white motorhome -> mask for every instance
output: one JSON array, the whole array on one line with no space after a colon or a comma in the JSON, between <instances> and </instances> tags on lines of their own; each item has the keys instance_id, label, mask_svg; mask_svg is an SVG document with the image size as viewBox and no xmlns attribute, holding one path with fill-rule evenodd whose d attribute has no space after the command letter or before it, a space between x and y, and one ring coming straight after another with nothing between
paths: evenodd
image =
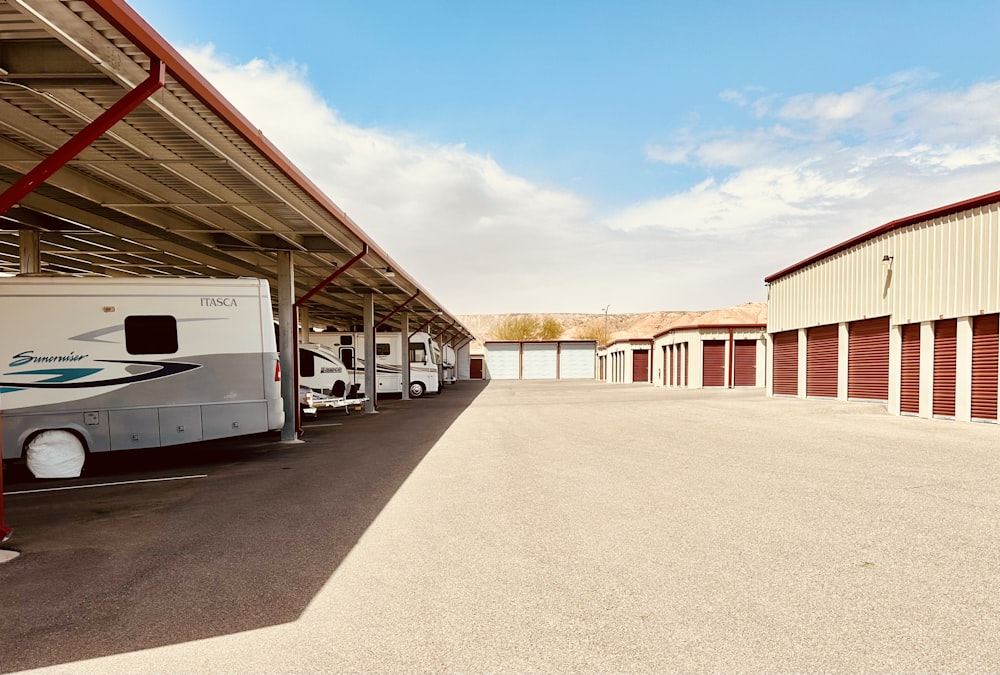
<instances>
[{"instance_id":1,"label":"white motorhome","mask_svg":"<svg viewBox=\"0 0 1000 675\"><path fill-rule=\"evenodd\" d=\"M284 424L277 351L272 324L272 308L268 282L254 279L118 278L43 276L0 278L0 407L4 459L24 457L36 477L78 476L86 453L156 447L277 430ZM45 457L59 456L63 468L51 469Z\"/></svg>"},{"instance_id":2,"label":"white motorhome","mask_svg":"<svg viewBox=\"0 0 1000 675\"><path fill-rule=\"evenodd\" d=\"M407 391L411 397L418 398L427 392L436 393L440 392L440 379L437 367L441 357L438 345L427 332L416 332L410 338L407 351L410 364L410 380ZM402 332L375 332L375 340L377 393L402 393L402 367L403 361ZM321 332L310 334L310 341L333 349L351 374L351 382L361 385L361 393L367 394L364 390L365 357L363 332Z\"/></svg>"},{"instance_id":3,"label":"white motorhome","mask_svg":"<svg viewBox=\"0 0 1000 675\"><path fill-rule=\"evenodd\" d=\"M443 384L455 384L457 381L457 358L455 350L451 345L444 345L442 348L442 360Z\"/></svg>"}]
</instances>

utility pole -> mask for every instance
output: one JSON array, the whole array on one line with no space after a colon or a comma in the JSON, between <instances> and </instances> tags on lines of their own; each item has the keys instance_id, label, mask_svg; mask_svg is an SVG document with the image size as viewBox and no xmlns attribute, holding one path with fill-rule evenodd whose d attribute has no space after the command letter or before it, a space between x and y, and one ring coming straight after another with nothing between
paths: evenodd
<instances>
[{"instance_id":1,"label":"utility pole","mask_svg":"<svg viewBox=\"0 0 1000 675\"><path fill-rule=\"evenodd\" d=\"M610 341L610 334L608 328L608 312L610 305L609 304L602 308L605 315L605 340L606 342Z\"/></svg>"}]
</instances>

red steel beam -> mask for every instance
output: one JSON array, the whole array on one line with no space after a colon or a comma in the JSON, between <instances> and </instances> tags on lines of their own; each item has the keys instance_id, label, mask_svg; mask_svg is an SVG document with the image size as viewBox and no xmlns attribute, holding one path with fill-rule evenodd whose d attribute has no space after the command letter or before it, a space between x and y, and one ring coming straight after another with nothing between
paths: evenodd
<instances>
[{"instance_id":1,"label":"red steel beam","mask_svg":"<svg viewBox=\"0 0 1000 675\"><path fill-rule=\"evenodd\" d=\"M385 317L377 323L375 324L374 328L376 330L393 316L404 308L411 302L417 298L420 294L420 290L418 290L405 301L393 310Z\"/></svg>"},{"instance_id":2,"label":"red steel beam","mask_svg":"<svg viewBox=\"0 0 1000 675\"><path fill-rule=\"evenodd\" d=\"M301 307L313 297L363 258L369 251L369 245L363 242L362 250L343 265L337 268L334 272L294 303L296 308ZM296 314L296 320L298 319Z\"/></svg>"},{"instance_id":3,"label":"red steel beam","mask_svg":"<svg viewBox=\"0 0 1000 675\"><path fill-rule=\"evenodd\" d=\"M134 89L130 91L98 117L0 195L0 217L65 165L126 116L156 91L163 86L165 77L165 67L162 61L153 58L150 63L149 77Z\"/></svg>"},{"instance_id":4,"label":"red steel beam","mask_svg":"<svg viewBox=\"0 0 1000 675\"><path fill-rule=\"evenodd\" d=\"M412 338L416 333L420 332L425 328L429 326L437 317L439 316L435 314L429 319L418 327L418 328L411 332L408 339L412 339Z\"/></svg>"}]
</instances>

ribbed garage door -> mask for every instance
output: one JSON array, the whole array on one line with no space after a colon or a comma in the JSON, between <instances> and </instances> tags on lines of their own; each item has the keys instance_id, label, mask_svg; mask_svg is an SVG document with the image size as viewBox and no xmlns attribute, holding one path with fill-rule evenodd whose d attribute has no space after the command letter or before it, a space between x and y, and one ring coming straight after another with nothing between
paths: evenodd
<instances>
[{"instance_id":1,"label":"ribbed garage door","mask_svg":"<svg viewBox=\"0 0 1000 675\"><path fill-rule=\"evenodd\" d=\"M491 344L487 349L486 360L489 379L507 380L520 378L520 343Z\"/></svg>"},{"instance_id":2,"label":"ribbed garage door","mask_svg":"<svg viewBox=\"0 0 1000 675\"><path fill-rule=\"evenodd\" d=\"M673 374L672 366L673 346L671 345L663 345L663 353L664 365L663 372L664 378L663 383L665 386L669 386L673 384L672 378Z\"/></svg>"},{"instance_id":3,"label":"ribbed garage door","mask_svg":"<svg viewBox=\"0 0 1000 675\"><path fill-rule=\"evenodd\" d=\"M998 352L1000 352L1000 315L976 316L973 321L972 372L972 418L990 420L998 420Z\"/></svg>"},{"instance_id":4,"label":"ribbed garage door","mask_svg":"<svg viewBox=\"0 0 1000 675\"><path fill-rule=\"evenodd\" d=\"M838 388L838 326L835 324L811 328L807 331L807 362L806 395L810 397L823 397L836 398Z\"/></svg>"},{"instance_id":5,"label":"ribbed garage door","mask_svg":"<svg viewBox=\"0 0 1000 675\"><path fill-rule=\"evenodd\" d=\"M560 379L594 379L595 369L595 354L593 344L561 343L560 348L560 362L559 375Z\"/></svg>"},{"instance_id":6,"label":"ribbed garage door","mask_svg":"<svg viewBox=\"0 0 1000 675\"><path fill-rule=\"evenodd\" d=\"M889 317L854 322L849 325L848 366L848 398L881 401L888 401L889 371Z\"/></svg>"},{"instance_id":7,"label":"ribbed garage door","mask_svg":"<svg viewBox=\"0 0 1000 675\"><path fill-rule=\"evenodd\" d=\"M683 375L682 376L684 388L689 386L689 349L690 342L676 346L682 350L682 356L681 358Z\"/></svg>"},{"instance_id":8,"label":"ribbed garage door","mask_svg":"<svg viewBox=\"0 0 1000 675\"><path fill-rule=\"evenodd\" d=\"M734 371L733 382L734 387L757 387L756 363L757 357L757 342L753 340L736 340L734 344L733 367Z\"/></svg>"},{"instance_id":9,"label":"ribbed garage door","mask_svg":"<svg viewBox=\"0 0 1000 675\"><path fill-rule=\"evenodd\" d=\"M632 352L632 381L636 383L649 382L649 350L637 350Z\"/></svg>"},{"instance_id":10,"label":"ribbed garage door","mask_svg":"<svg viewBox=\"0 0 1000 675\"><path fill-rule=\"evenodd\" d=\"M789 395L796 396L798 392L798 332L793 330L774 334L772 339L773 347L773 394L778 395Z\"/></svg>"},{"instance_id":11,"label":"ribbed garage door","mask_svg":"<svg viewBox=\"0 0 1000 675\"><path fill-rule=\"evenodd\" d=\"M908 324L901 327L901 375L900 398L900 412L905 413L919 414L920 364L920 324Z\"/></svg>"},{"instance_id":12,"label":"ribbed garage door","mask_svg":"<svg viewBox=\"0 0 1000 675\"><path fill-rule=\"evenodd\" d=\"M957 320L953 319L935 321L934 352L933 415L951 417L955 416L956 373L957 357L956 353L957 339Z\"/></svg>"},{"instance_id":13,"label":"ribbed garage door","mask_svg":"<svg viewBox=\"0 0 1000 675\"><path fill-rule=\"evenodd\" d=\"M523 343L522 368L522 378L526 380L553 379L558 379L558 349L556 343Z\"/></svg>"},{"instance_id":14,"label":"ribbed garage door","mask_svg":"<svg viewBox=\"0 0 1000 675\"><path fill-rule=\"evenodd\" d=\"M726 342L717 340L702 341L703 349L703 387L725 387L725 370Z\"/></svg>"}]
</instances>

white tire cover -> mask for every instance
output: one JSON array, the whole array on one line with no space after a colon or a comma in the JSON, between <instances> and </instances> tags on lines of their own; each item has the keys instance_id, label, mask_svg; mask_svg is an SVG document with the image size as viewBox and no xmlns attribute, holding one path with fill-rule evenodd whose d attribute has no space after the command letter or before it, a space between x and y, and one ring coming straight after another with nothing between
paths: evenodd
<instances>
[{"instance_id":1,"label":"white tire cover","mask_svg":"<svg viewBox=\"0 0 1000 675\"><path fill-rule=\"evenodd\" d=\"M85 458L84 447L77 437L69 432L61 430L48 430L36 435L29 444L26 453L27 467L36 478L71 478L80 476Z\"/></svg>"}]
</instances>

